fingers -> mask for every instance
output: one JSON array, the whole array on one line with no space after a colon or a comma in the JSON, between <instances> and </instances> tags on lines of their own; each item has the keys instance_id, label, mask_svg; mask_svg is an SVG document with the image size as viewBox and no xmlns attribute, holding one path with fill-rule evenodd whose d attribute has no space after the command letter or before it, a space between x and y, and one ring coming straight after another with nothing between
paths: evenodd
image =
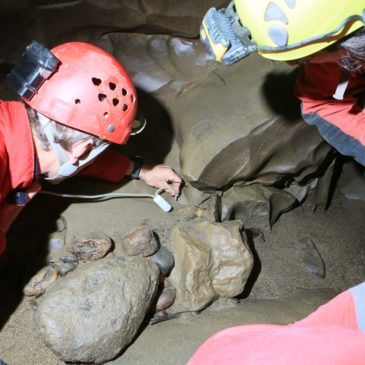
<instances>
[{"instance_id":1,"label":"fingers","mask_svg":"<svg viewBox=\"0 0 365 365\"><path fill-rule=\"evenodd\" d=\"M174 196L179 196L182 184L182 179L178 178L176 180L168 179L166 182L167 188L166 186L165 191L169 193Z\"/></svg>"},{"instance_id":2,"label":"fingers","mask_svg":"<svg viewBox=\"0 0 365 365\"><path fill-rule=\"evenodd\" d=\"M183 179L177 175L173 169L169 166L163 165L157 165L149 168L143 166L140 173L140 177L147 185L153 186L157 188L161 188L168 193L176 198L179 196L183 183Z\"/></svg>"}]
</instances>

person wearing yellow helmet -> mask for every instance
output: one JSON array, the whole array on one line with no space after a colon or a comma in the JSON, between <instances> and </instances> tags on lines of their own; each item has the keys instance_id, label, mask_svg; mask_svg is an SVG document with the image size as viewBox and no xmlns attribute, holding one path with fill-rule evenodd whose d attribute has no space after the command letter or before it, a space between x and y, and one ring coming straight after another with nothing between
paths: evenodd
<instances>
[{"instance_id":1,"label":"person wearing yellow helmet","mask_svg":"<svg viewBox=\"0 0 365 365\"><path fill-rule=\"evenodd\" d=\"M365 81L364 73L365 69L365 0L259 0L254 2L250 0L233 0L226 9L210 9L204 18L201 30L201 38L218 61L231 64L255 52L266 58L276 61L285 61L292 65L301 64L301 70L296 87L296 94L302 103L302 116L306 122L317 127L323 138L341 153L352 157L365 166L365 115L364 111Z\"/></svg>"}]
</instances>

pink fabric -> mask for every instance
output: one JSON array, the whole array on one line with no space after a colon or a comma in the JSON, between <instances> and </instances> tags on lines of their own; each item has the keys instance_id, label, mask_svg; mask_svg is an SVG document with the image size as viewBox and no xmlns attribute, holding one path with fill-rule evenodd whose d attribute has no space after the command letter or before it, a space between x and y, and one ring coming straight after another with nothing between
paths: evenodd
<instances>
[{"instance_id":1,"label":"pink fabric","mask_svg":"<svg viewBox=\"0 0 365 365\"><path fill-rule=\"evenodd\" d=\"M341 294L303 320L287 326L275 325L251 325L235 327L219 332L204 343L191 358L187 365L311 365L315 364L322 365L365 365L365 333L358 332L354 304L351 293L348 291Z\"/></svg>"},{"instance_id":2,"label":"pink fabric","mask_svg":"<svg viewBox=\"0 0 365 365\"><path fill-rule=\"evenodd\" d=\"M365 365L365 334L339 326L318 326L314 327L294 326L253 325L233 328L221 332L209 339L196 353L187 365L308 365Z\"/></svg>"},{"instance_id":3,"label":"pink fabric","mask_svg":"<svg viewBox=\"0 0 365 365\"><path fill-rule=\"evenodd\" d=\"M350 291L346 291L335 297L335 298L324 305L320 306L317 310L302 320L295 323L295 326L307 326L305 327L317 326L334 325L350 329L357 330L358 328L354 302L353 297Z\"/></svg>"}]
</instances>

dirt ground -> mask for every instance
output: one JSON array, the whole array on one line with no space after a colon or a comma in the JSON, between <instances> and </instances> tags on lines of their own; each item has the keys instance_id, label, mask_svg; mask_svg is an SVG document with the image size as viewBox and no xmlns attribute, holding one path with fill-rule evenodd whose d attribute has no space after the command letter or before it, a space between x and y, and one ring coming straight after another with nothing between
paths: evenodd
<instances>
[{"instance_id":1,"label":"dirt ground","mask_svg":"<svg viewBox=\"0 0 365 365\"><path fill-rule=\"evenodd\" d=\"M305 204L283 215L269 233L253 238L253 248L256 258L256 265L245 292L240 300L219 301L200 314L186 314L176 319L153 325L146 325L124 354L109 363L117 365L184 364L203 341L218 330L243 323L289 323L302 318L340 291L357 284L365 279L365 227L362 223L365 211L365 205L362 201L347 200L338 190L328 210L318 210L314 212ZM50 365L63 364L43 345L33 320L33 311L28 301L22 298L21 290L24 284L46 261L48 253L44 246L45 234L54 230L55 219L61 215L67 220L67 241L78 235L101 229L113 237L124 233L143 222L155 228L163 244L168 245L169 230L183 217L180 203L170 199L175 211L165 214L150 199L115 199L102 202L87 203L40 195L27 209L18 220L11 233L11 247L8 260L1 263L1 275L0 284L2 292L0 326L0 357L9 365ZM94 181L81 181L62 186L63 191L90 193L105 191L142 192L147 189L141 182L135 181L119 186L102 184ZM325 278L312 274L304 262L309 250L302 245L309 240L313 243L325 264Z\"/></svg>"}]
</instances>

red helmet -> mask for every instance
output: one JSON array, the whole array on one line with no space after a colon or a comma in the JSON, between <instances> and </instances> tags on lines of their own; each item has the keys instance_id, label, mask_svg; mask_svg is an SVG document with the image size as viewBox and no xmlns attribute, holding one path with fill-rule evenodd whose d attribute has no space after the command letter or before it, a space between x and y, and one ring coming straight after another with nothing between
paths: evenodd
<instances>
[{"instance_id":1,"label":"red helmet","mask_svg":"<svg viewBox=\"0 0 365 365\"><path fill-rule=\"evenodd\" d=\"M52 54L60 61L58 68L40 87L33 97L26 101L31 107L54 121L73 128L96 136L100 138L120 145L126 142L131 132L131 125L135 117L137 109L136 91L132 82L126 71L114 57L105 51L88 43L78 42L70 42L58 46L51 50Z\"/></svg>"}]
</instances>

